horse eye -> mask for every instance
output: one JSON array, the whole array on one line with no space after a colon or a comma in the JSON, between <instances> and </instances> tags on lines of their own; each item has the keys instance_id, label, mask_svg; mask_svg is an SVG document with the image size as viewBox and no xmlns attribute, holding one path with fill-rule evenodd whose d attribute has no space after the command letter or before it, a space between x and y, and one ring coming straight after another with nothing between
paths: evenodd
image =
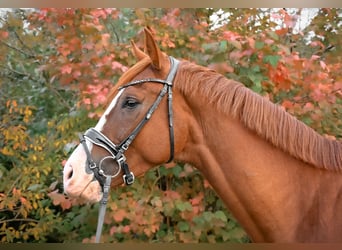
<instances>
[{"instance_id":1,"label":"horse eye","mask_svg":"<svg viewBox=\"0 0 342 250\"><path fill-rule=\"evenodd\" d=\"M139 103L136 99L131 98L127 98L123 103L122 108L127 108L132 109L136 107Z\"/></svg>"}]
</instances>

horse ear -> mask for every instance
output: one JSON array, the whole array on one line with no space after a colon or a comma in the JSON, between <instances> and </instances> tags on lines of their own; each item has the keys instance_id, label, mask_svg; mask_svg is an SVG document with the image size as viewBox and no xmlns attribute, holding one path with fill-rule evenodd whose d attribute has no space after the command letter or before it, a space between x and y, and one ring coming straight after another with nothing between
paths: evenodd
<instances>
[{"instance_id":1,"label":"horse ear","mask_svg":"<svg viewBox=\"0 0 342 250\"><path fill-rule=\"evenodd\" d=\"M147 52L147 55L151 58L152 64L156 69L160 70L162 67L162 59L163 59L161 50L159 48L155 40L154 39L151 28L147 27L145 29L144 27L145 37L145 52Z\"/></svg>"},{"instance_id":2,"label":"horse ear","mask_svg":"<svg viewBox=\"0 0 342 250\"><path fill-rule=\"evenodd\" d=\"M148 55L144 53L141 49L138 48L136 44L135 44L133 40L131 40L132 50L133 53L136 59L140 60L138 61L142 60L142 59L147 57Z\"/></svg>"}]
</instances>

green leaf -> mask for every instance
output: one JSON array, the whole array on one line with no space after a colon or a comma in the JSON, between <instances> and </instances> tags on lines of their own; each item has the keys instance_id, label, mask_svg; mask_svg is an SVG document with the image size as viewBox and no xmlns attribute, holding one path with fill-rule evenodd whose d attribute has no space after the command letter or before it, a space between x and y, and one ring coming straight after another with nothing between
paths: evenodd
<instances>
[{"instance_id":1,"label":"green leaf","mask_svg":"<svg viewBox=\"0 0 342 250\"><path fill-rule=\"evenodd\" d=\"M196 216L198 217L194 217L192 220L195 224L201 227L203 227L203 226L205 223L205 221L202 216Z\"/></svg>"},{"instance_id":2,"label":"green leaf","mask_svg":"<svg viewBox=\"0 0 342 250\"><path fill-rule=\"evenodd\" d=\"M36 191L42 188L43 186L43 184L34 184L30 185L27 189L27 190L32 191Z\"/></svg>"},{"instance_id":3,"label":"green leaf","mask_svg":"<svg viewBox=\"0 0 342 250\"><path fill-rule=\"evenodd\" d=\"M188 202L184 202L178 201L177 203L176 201L176 205L175 203L177 209L182 212L187 211L192 211L192 207L190 203Z\"/></svg>"},{"instance_id":4,"label":"green leaf","mask_svg":"<svg viewBox=\"0 0 342 250\"><path fill-rule=\"evenodd\" d=\"M224 40L220 42L219 45L219 52L223 52L226 51L228 46L227 47L227 42L228 41Z\"/></svg>"},{"instance_id":5,"label":"green leaf","mask_svg":"<svg viewBox=\"0 0 342 250\"><path fill-rule=\"evenodd\" d=\"M267 32L269 36L273 39L277 41L279 40L279 36L273 31L269 31Z\"/></svg>"},{"instance_id":6,"label":"green leaf","mask_svg":"<svg viewBox=\"0 0 342 250\"><path fill-rule=\"evenodd\" d=\"M204 221L211 222L212 218L213 218L213 214L210 212L204 212L203 214L203 218L206 220Z\"/></svg>"},{"instance_id":7,"label":"green leaf","mask_svg":"<svg viewBox=\"0 0 342 250\"><path fill-rule=\"evenodd\" d=\"M159 166L159 174L162 176L166 176L168 173L168 171L165 166L161 166L160 168Z\"/></svg>"},{"instance_id":8,"label":"green leaf","mask_svg":"<svg viewBox=\"0 0 342 250\"><path fill-rule=\"evenodd\" d=\"M309 117L305 116L307 117L302 117L301 119L306 125L310 126L313 122L313 120Z\"/></svg>"},{"instance_id":9,"label":"green leaf","mask_svg":"<svg viewBox=\"0 0 342 250\"><path fill-rule=\"evenodd\" d=\"M228 241L230 238L230 232L226 231L224 231L221 233L223 241Z\"/></svg>"},{"instance_id":10,"label":"green leaf","mask_svg":"<svg viewBox=\"0 0 342 250\"><path fill-rule=\"evenodd\" d=\"M215 213L215 217L223 221L223 222L227 222L227 218L224 212L222 211L216 211Z\"/></svg>"},{"instance_id":11,"label":"green leaf","mask_svg":"<svg viewBox=\"0 0 342 250\"><path fill-rule=\"evenodd\" d=\"M263 62L266 63L268 63L274 67L276 67L281 57L278 55L267 55L263 58Z\"/></svg>"},{"instance_id":12,"label":"green leaf","mask_svg":"<svg viewBox=\"0 0 342 250\"><path fill-rule=\"evenodd\" d=\"M174 176L179 177L180 173L184 170L183 169L180 165L177 165L172 168L172 172Z\"/></svg>"},{"instance_id":13,"label":"green leaf","mask_svg":"<svg viewBox=\"0 0 342 250\"><path fill-rule=\"evenodd\" d=\"M184 221L179 221L177 225L178 229L182 232L186 232L189 231L190 227L188 223Z\"/></svg>"},{"instance_id":14,"label":"green leaf","mask_svg":"<svg viewBox=\"0 0 342 250\"><path fill-rule=\"evenodd\" d=\"M202 44L202 48L206 51L210 51L215 47L217 46L217 43L213 42L215 43L206 43Z\"/></svg>"},{"instance_id":15,"label":"green leaf","mask_svg":"<svg viewBox=\"0 0 342 250\"><path fill-rule=\"evenodd\" d=\"M261 81L257 80L259 81L254 81L253 80L254 84L251 88L253 91L260 94L261 93L263 89L261 83Z\"/></svg>"},{"instance_id":16,"label":"green leaf","mask_svg":"<svg viewBox=\"0 0 342 250\"><path fill-rule=\"evenodd\" d=\"M260 70L260 66L258 65L256 65L252 67L252 72L257 73L258 73L262 70Z\"/></svg>"},{"instance_id":17,"label":"green leaf","mask_svg":"<svg viewBox=\"0 0 342 250\"><path fill-rule=\"evenodd\" d=\"M232 238L239 239L240 239L246 236L246 235L245 231L241 228L239 227L234 228L233 231L232 229L230 233Z\"/></svg>"},{"instance_id":18,"label":"green leaf","mask_svg":"<svg viewBox=\"0 0 342 250\"><path fill-rule=\"evenodd\" d=\"M255 48L258 49L262 49L264 47L265 43L260 41L256 41L255 44Z\"/></svg>"}]
</instances>

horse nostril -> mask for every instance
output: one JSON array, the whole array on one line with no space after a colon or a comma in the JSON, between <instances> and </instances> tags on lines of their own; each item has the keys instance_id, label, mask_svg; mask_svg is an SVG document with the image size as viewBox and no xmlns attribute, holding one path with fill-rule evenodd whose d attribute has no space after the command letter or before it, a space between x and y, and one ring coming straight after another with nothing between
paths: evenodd
<instances>
[{"instance_id":1,"label":"horse nostril","mask_svg":"<svg viewBox=\"0 0 342 250\"><path fill-rule=\"evenodd\" d=\"M66 179L71 179L73 175L73 169L71 165L67 165L69 166L65 166L64 171L65 171L64 175Z\"/></svg>"},{"instance_id":2,"label":"horse nostril","mask_svg":"<svg viewBox=\"0 0 342 250\"><path fill-rule=\"evenodd\" d=\"M71 170L68 174L68 179L71 179L73 175L73 170L71 168Z\"/></svg>"},{"instance_id":3,"label":"horse nostril","mask_svg":"<svg viewBox=\"0 0 342 250\"><path fill-rule=\"evenodd\" d=\"M72 175L72 174L75 172L71 170L68 176L68 179L71 179Z\"/></svg>"}]
</instances>

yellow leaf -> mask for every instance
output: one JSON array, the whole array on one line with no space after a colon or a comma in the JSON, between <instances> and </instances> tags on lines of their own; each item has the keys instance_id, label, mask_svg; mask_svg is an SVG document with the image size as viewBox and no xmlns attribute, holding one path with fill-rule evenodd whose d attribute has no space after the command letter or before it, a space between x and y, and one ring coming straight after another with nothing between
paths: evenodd
<instances>
[{"instance_id":1,"label":"yellow leaf","mask_svg":"<svg viewBox=\"0 0 342 250\"><path fill-rule=\"evenodd\" d=\"M38 230L34 230L33 235L35 239L35 240L39 240L39 234Z\"/></svg>"},{"instance_id":2,"label":"yellow leaf","mask_svg":"<svg viewBox=\"0 0 342 250\"><path fill-rule=\"evenodd\" d=\"M14 151L9 149L6 147L2 149L1 150L0 152L4 155L11 156L15 155L14 154Z\"/></svg>"},{"instance_id":3,"label":"yellow leaf","mask_svg":"<svg viewBox=\"0 0 342 250\"><path fill-rule=\"evenodd\" d=\"M19 142L15 142L17 143L14 143L13 148L14 150L18 149L21 145Z\"/></svg>"}]
</instances>

